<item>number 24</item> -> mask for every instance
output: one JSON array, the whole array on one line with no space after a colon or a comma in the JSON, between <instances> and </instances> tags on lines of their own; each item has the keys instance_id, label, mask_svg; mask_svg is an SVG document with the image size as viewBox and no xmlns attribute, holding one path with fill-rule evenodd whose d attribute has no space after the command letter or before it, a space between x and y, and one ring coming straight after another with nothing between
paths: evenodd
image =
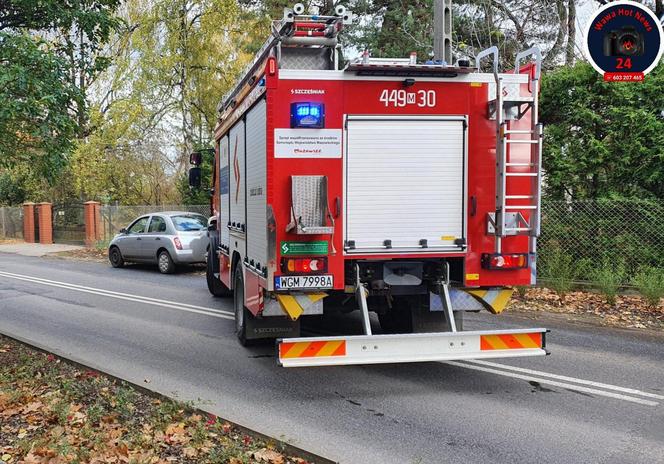
<instances>
[{"instance_id":1,"label":"number 24","mask_svg":"<svg viewBox=\"0 0 664 464\"><path fill-rule=\"evenodd\" d=\"M617 60L616 69L631 69L632 65L631 58L626 58L624 59L620 57L617 57Z\"/></svg>"}]
</instances>

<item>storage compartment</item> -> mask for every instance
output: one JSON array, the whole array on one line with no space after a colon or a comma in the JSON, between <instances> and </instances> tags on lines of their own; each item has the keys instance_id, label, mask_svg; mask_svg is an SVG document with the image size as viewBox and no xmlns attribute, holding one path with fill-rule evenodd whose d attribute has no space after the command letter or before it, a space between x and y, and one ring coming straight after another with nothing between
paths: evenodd
<instances>
[{"instance_id":1,"label":"storage compartment","mask_svg":"<svg viewBox=\"0 0 664 464\"><path fill-rule=\"evenodd\" d=\"M347 253L367 253L457 251L465 250L465 217L466 125L465 118L460 116L425 116L409 117L349 116L347 121L345 171L345 248Z\"/></svg>"}]
</instances>

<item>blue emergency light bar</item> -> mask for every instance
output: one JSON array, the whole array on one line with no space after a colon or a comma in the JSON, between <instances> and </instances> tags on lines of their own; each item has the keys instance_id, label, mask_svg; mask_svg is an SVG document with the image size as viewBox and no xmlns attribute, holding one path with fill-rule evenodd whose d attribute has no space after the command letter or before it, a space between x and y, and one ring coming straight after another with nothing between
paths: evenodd
<instances>
[{"instance_id":1,"label":"blue emergency light bar","mask_svg":"<svg viewBox=\"0 0 664 464\"><path fill-rule=\"evenodd\" d=\"M306 102L291 103L291 128L323 128L325 116L324 105L323 103Z\"/></svg>"}]
</instances>

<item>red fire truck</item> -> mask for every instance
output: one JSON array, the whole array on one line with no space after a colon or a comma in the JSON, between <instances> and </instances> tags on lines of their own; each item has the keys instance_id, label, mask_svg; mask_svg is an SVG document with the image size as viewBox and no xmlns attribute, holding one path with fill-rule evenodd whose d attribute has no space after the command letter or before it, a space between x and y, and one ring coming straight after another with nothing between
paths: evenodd
<instances>
[{"instance_id":1,"label":"red fire truck","mask_svg":"<svg viewBox=\"0 0 664 464\"><path fill-rule=\"evenodd\" d=\"M233 89L221 100L215 133L216 155L207 278L210 291L216 296L233 296L237 336L242 344L261 338L276 338L279 364L290 367L528 356L545 355L545 329L463 331L463 312L485 310L500 314L516 286L535 283L537 237L539 233L542 129L537 118L541 55L536 47L518 54L513 72L499 73L497 47L477 54L473 67L470 61L418 63L416 59L373 59L366 54L340 69L339 31L352 20L352 14L339 6L333 15L306 15L299 4L273 25L272 34ZM300 337L300 321L330 312L351 313L358 310L364 335ZM376 312L382 333L374 335L369 313ZM490 72L481 72L481 65L492 67Z\"/></svg>"}]
</instances>

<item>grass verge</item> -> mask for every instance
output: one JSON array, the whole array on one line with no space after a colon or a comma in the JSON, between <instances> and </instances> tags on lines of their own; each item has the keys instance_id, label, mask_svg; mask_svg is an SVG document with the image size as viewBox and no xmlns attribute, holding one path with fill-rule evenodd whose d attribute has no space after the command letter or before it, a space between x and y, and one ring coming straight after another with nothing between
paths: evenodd
<instances>
[{"instance_id":1,"label":"grass verge","mask_svg":"<svg viewBox=\"0 0 664 464\"><path fill-rule=\"evenodd\" d=\"M302 464L310 462L301 457L291 455L283 443L253 436L214 416L202 413L189 404L147 394L127 384L64 362L53 355L38 351L0 335L0 462L33 464L96 463L147 463L151 464L184 463L241 463Z\"/></svg>"}]
</instances>

